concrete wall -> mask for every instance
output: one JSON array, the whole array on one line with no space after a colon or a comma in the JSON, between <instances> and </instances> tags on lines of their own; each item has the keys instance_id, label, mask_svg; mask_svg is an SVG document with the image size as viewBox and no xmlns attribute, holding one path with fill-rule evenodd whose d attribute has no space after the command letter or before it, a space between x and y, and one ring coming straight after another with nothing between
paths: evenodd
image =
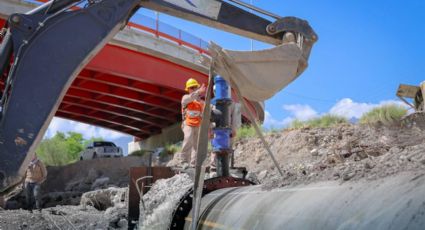
<instances>
[{"instance_id":1,"label":"concrete wall","mask_svg":"<svg viewBox=\"0 0 425 230\"><path fill-rule=\"evenodd\" d=\"M143 149L146 150L152 150L158 147L162 147L168 143L175 143L183 140L183 133L181 129L181 124L180 122L173 125L163 129L162 130L161 134L155 135L148 138L147 139L136 142L130 142L128 145L128 152L129 154L135 151Z\"/></svg>"}]
</instances>

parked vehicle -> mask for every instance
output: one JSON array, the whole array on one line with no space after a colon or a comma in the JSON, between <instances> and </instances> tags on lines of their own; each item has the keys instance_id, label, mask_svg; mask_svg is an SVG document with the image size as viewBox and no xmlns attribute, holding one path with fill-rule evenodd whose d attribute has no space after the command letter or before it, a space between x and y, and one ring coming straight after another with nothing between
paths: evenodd
<instances>
[{"instance_id":1,"label":"parked vehicle","mask_svg":"<svg viewBox=\"0 0 425 230\"><path fill-rule=\"evenodd\" d=\"M106 157L122 157L123 155L123 151L121 147L116 146L113 142L103 141L94 141L87 146L85 150L83 150L80 154L80 160L84 160L91 159Z\"/></svg>"}]
</instances>

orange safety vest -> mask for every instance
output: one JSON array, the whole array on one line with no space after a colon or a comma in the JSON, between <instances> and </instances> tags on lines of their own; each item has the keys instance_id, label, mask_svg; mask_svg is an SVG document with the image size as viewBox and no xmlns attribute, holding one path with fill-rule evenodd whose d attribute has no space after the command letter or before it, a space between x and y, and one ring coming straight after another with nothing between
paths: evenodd
<instances>
[{"instance_id":1,"label":"orange safety vest","mask_svg":"<svg viewBox=\"0 0 425 230\"><path fill-rule=\"evenodd\" d=\"M183 119L186 125L190 126L199 127L202 119L202 113L204 105L204 103L200 101L195 100L187 104L185 108L182 108L182 111Z\"/></svg>"}]
</instances>

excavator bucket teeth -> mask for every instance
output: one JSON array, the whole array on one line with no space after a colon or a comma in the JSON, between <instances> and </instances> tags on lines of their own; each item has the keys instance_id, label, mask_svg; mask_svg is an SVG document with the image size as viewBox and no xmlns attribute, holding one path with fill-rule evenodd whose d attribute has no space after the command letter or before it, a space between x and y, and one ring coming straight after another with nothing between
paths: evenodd
<instances>
[{"instance_id":1,"label":"excavator bucket teeth","mask_svg":"<svg viewBox=\"0 0 425 230\"><path fill-rule=\"evenodd\" d=\"M280 45L270 49L255 51L236 51L226 50L217 45L212 43L209 50L213 59L215 72L230 82L236 83L241 92L243 97L255 101L263 101L270 98L289 84L299 76L303 72L307 65L302 51L296 43L288 43Z\"/></svg>"}]
</instances>

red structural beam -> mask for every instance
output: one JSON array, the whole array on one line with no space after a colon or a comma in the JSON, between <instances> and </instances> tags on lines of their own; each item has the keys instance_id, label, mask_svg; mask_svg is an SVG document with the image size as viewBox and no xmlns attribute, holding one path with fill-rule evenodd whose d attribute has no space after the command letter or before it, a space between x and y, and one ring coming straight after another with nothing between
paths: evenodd
<instances>
[{"instance_id":1,"label":"red structural beam","mask_svg":"<svg viewBox=\"0 0 425 230\"><path fill-rule=\"evenodd\" d=\"M171 122L167 122L152 116L149 116L139 112L140 111L132 111L126 108L122 108L105 104L100 103L96 101L90 101L82 98L66 95L63 100L63 104L77 104L95 110L103 111L108 112L114 115L126 116L131 120L136 120L142 122L146 124L154 127L163 128L171 124Z\"/></svg>"},{"instance_id":2,"label":"red structural beam","mask_svg":"<svg viewBox=\"0 0 425 230\"><path fill-rule=\"evenodd\" d=\"M106 113L99 111L90 111L86 109L79 106L75 106L73 105L69 107L63 108L67 105L61 104L57 111L59 111L70 114L85 117L89 119L97 120L103 122L108 123L116 129L120 130L121 129L122 130L123 128L150 135L154 132L149 130L145 128L141 128L134 126L132 126L122 122L123 117L117 117L117 116L113 118L107 113Z\"/></svg>"},{"instance_id":3,"label":"red structural beam","mask_svg":"<svg viewBox=\"0 0 425 230\"><path fill-rule=\"evenodd\" d=\"M157 85L149 83L134 80L109 74L95 72L90 70L84 69L79 75L78 79L82 79L86 81L91 81L118 87L143 93L167 99L168 100L180 103L181 98L183 93L171 88L161 87Z\"/></svg>"},{"instance_id":4,"label":"red structural beam","mask_svg":"<svg viewBox=\"0 0 425 230\"><path fill-rule=\"evenodd\" d=\"M162 128L165 126L151 122L145 119L142 119L136 116L132 116L128 114L117 112L117 110L112 108L102 108L98 107L92 103L73 102L69 99L73 99L71 98L64 99L61 106L65 111L69 107L73 106L83 108L87 110L87 114L93 114L99 112L101 112L108 115L109 116L111 120L113 120L120 117L124 124L129 124L134 127L140 128L145 127L149 127Z\"/></svg>"},{"instance_id":5,"label":"red structural beam","mask_svg":"<svg viewBox=\"0 0 425 230\"><path fill-rule=\"evenodd\" d=\"M76 88L71 87L68 91L66 95L78 98L84 98L85 100L92 101L120 108L124 108L132 111L141 113L149 116L153 116L160 119L167 121L177 121L176 117L178 117L177 114L173 116L158 109L152 106L142 104L130 101L121 98L113 97L108 95L104 95L94 92L83 90Z\"/></svg>"},{"instance_id":6,"label":"red structural beam","mask_svg":"<svg viewBox=\"0 0 425 230\"><path fill-rule=\"evenodd\" d=\"M87 66L87 69L123 77L136 80L143 82L153 83L160 86L171 88L184 92L184 85L187 79L192 78L196 79L201 83L207 83L207 76L204 74L189 68L179 65L175 63L146 54L109 44L108 43L99 53Z\"/></svg>"},{"instance_id":7,"label":"red structural beam","mask_svg":"<svg viewBox=\"0 0 425 230\"><path fill-rule=\"evenodd\" d=\"M129 134L142 139L161 132L161 129L181 120L180 109L180 101L184 91L184 83L189 78L197 79L201 83L207 83L207 75L169 61L112 44L107 44L93 59L78 76L66 94L55 116L57 116L106 128ZM166 34L161 33L139 25L131 24L132 27L157 34L170 40L205 53L204 50ZM0 26L4 25L5 20L0 19ZM255 111L254 107L249 102L251 110ZM0 88L5 84L1 81Z\"/></svg>"},{"instance_id":8,"label":"red structural beam","mask_svg":"<svg viewBox=\"0 0 425 230\"><path fill-rule=\"evenodd\" d=\"M141 138L141 139L149 137L150 135L122 127L117 128L117 125L112 124L108 122L104 122L100 120L94 120L77 114L73 114L65 112L59 110L56 112L56 116L59 117L67 119L85 123L90 125L94 125L100 127L109 129L117 131L123 133L129 134L133 136Z\"/></svg>"},{"instance_id":9,"label":"red structural beam","mask_svg":"<svg viewBox=\"0 0 425 230\"><path fill-rule=\"evenodd\" d=\"M88 81L84 81L78 77L74 82L71 87L72 88L83 90L100 94L101 95L107 95L111 97L114 97L123 99L137 103L144 104L165 110L171 113L176 113L175 108L180 106L180 104L163 98L153 97L151 95L138 92L114 86Z\"/></svg>"},{"instance_id":10,"label":"red structural beam","mask_svg":"<svg viewBox=\"0 0 425 230\"><path fill-rule=\"evenodd\" d=\"M128 129L128 130L132 130L138 132L149 135L155 132L151 131L146 128L140 129L137 126L137 124L132 125L127 122L123 123L120 117L115 116L111 118L110 113L100 113L97 109L96 111L90 110L88 110L88 113L81 113L82 108L83 109L87 109L78 105L73 105L70 107L68 107L69 105L65 103L63 104L62 104L58 111L60 111L66 113L73 114L85 117L89 119L101 121L111 123L113 128L116 130L124 131ZM144 125L140 125L141 127L145 127ZM65 108L61 108L65 106L67 107ZM157 129L153 129L151 130L155 130Z\"/></svg>"}]
</instances>

